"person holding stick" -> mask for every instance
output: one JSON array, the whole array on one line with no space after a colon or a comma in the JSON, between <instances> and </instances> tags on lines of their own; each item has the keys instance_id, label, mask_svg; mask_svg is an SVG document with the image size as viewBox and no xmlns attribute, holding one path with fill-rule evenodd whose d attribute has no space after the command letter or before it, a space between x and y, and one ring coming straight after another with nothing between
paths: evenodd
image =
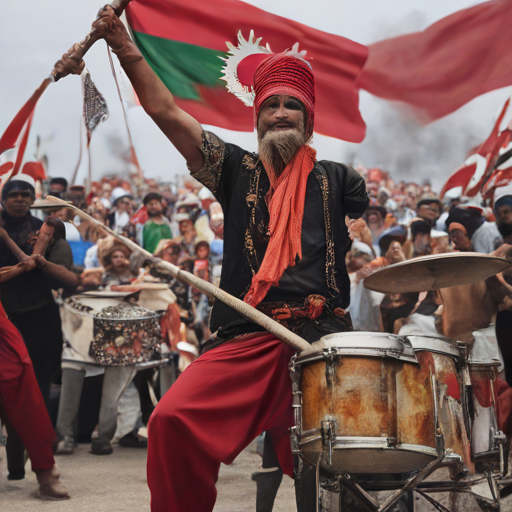
<instances>
[{"instance_id":1,"label":"person holding stick","mask_svg":"<svg viewBox=\"0 0 512 512\"><path fill-rule=\"evenodd\" d=\"M18 329L9 321L0 301L0 409L8 430L8 444L24 444L32 464L32 470L36 473L41 495L53 499L69 499L69 494L60 480L60 475L53 456L53 445L56 440L56 435L46 408L44 400L38 385L30 357ZM4 283L25 273L33 271L37 264L36 257L31 258L22 253L4 229L0 227L0 239L21 261L17 265L0 269L0 283ZM20 470L16 456L14 461L10 460L11 450L7 449L7 461L10 474Z\"/></svg>"},{"instance_id":2,"label":"person holding stick","mask_svg":"<svg viewBox=\"0 0 512 512\"><path fill-rule=\"evenodd\" d=\"M143 107L186 160L191 175L212 191L224 210L224 261L220 287L281 323L312 343L325 334L351 330L351 322L346 309L350 302L349 280L345 265L345 254L349 246L349 236L345 218L358 219L369 205L363 178L351 167L333 162L317 161L315 151L310 145L314 127L315 93L313 69L300 52L271 54L259 64L254 74L254 105L258 136L259 154L250 153L204 130L196 120L176 105L173 96L149 66L110 6L105 6L92 26L96 36L103 37L117 56L132 83ZM280 480L283 473L293 477L293 464L288 430L293 424L291 383L287 367L294 350L218 300L213 307L211 319L212 338L203 345L201 356L190 365L156 407L149 424L147 473L153 511L211 512L217 499L215 486L221 462L228 464L262 431L267 431L269 462L275 470L267 472L271 479ZM305 492L300 482L315 486L314 473L310 468L300 472L296 466L298 511L316 510L316 493ZM66 53L54 67L59 76L82 72L83 62ZM277 487L258 485L258 498L271 507ZM270 487L273 495L264 495L263 489Z\"/></svg>"},{"instance_id":3,"label":"person holding stick","mask_svg":"<svg viewBox=\"0 0 512 512\"><path fill-rule=\"evenodd\" d=\"M79 284L79 277L61 265L49 261L43 256L55 230L48 221L44 223L31 215L30 210L35 198L33 179L29 176L17 175L5 184L2 190L2 203L3 207L0 217L0 225L6 235L0 239L0 272L4 272L21 261L29 259L32 254L38 266L29 272L10 274L11 278L2 284L1 297L5 311L10 321L21 334L32 363L36 378L44 400L48 407L52 374L59 369L62 349L62 339L61 322L58 307L53 297L50 279L60 286L71 289ZM25 474L24 446L19 437L12 434L6 448L9 458L9 478L13 480L23 479Z\"/></svg>"}]
</instances>

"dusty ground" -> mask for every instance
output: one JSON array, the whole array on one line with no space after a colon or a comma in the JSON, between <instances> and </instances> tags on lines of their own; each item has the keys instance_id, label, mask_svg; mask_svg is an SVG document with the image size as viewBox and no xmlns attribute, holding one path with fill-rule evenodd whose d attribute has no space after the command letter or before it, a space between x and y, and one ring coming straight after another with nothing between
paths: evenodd
<instances>
[{"instance_id":1,"label":"dusty ground","mask_svg":"<svg viewBox=\"0 0 512 512\"><path fill-rule=\"evenodd\" d=\"M75 455L56 457L64 481L72 497L71 500L62 502L46 502L38 498L37 485L35 476L29 469L31 463L27 463L27 477L21 481L8 481L4 449L0 447L0 512L37 512L41 511L62 512L149 512L149 492L146 481L146 450L116 447L113 456L96 456L89 454L89 445L80 445ZM257 469L261 459L250 447L243 452L231 466L222 466L218 486L218 500L214 512L254 512L256 485L250 478L251 473ZM278 512L295 512L293 481L285 476L279 492L274 510Z\"/></svg>"},{"instance_id":2,"label":"dusty ground","mask_svg":"<svg viewBox=\"0 0 512 512\"><path fill-rule=\"evenodd\" d=\"M100 457L89 454L89 445L81 445L75 455L56 457L63 476L63 480L72 496L71 500L62 502L50 502L41 500L38 496L36 478L27 465L27 477L21 481L11 482L6 479L7 474L4 449L0 447L0 512L7 512L149 512L149 493L146 482L145 470L146 456L145 450L116 447L113 455ZM255 497L256 487L250 478L251 473L259 466L261 459L254 451L254 446L249 446L235 461L231 466L222 466L218 486L218 500L214 512L255 512ZM274 506L274 512L296 512L293 481L285 476ZM445 495L440 499L450 512L481 512L473 498L463 497L456 504ZM435 508L418 496L415 505L415 512L436 512ZM512 512L512 495L501 503L501 511Z\"/></svg>"}]
</instances>

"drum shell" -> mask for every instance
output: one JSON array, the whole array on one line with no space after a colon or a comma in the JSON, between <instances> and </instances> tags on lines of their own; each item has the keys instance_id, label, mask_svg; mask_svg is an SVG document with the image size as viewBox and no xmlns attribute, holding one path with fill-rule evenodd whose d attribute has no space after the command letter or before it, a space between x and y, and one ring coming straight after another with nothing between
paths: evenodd
<instances>
[{"instance_id":1,"label":"drum shell","mask_svg":"<svg viewBox=\"0 0 512 512\"><path fill-rule=\"evenodd\" d=\"M469 366L469 370L471 382L472 408L471 427L471 441L473 457L480 469L488 469L484 466L494 463L497 463L499 458L499 449L494 440L493 433L498 430L498 404L496 398L498 395L497 382L499 362L490 362L470 362Z\"/></svg>"},{"instance_id":2,"label":"drum shell","mask_svg":"<svg viewBox=\"0 0 512 512\"><path fill-rule=\"evenodd\" d=\"M429 369L393 358L379 357L337 356L331 361L323 360L303 365L301 369L302 417L301 453L308 462L316 465L322 457L323 449L321 434L322 420L330 419L336 423L336 440L333 445L331 467L326 468L337 472L362 473L405 473L415 471L423 467L436 457L435 425L433 395Z\"/></svg>"},{"instance_id":3,"label":"drum shell","mask_svg":"<svg viewBox=\"0 0 512 512\"><path fill-rule=\"evenodd\" d=\"M431 368L432 373L436 378L439 389L439 419L443 432L445 448L453 453L444 460L448 462L463 462L470 472L474 474L474 468L471 461L471 451L469 438L464 417L464 410L461 398L463 391L463 381L461 369L462 363L462 358L459 350L452 341L441 336L429 335L411 335L407 337L411 342L419 363L424 368Z\"/></svg>"}]
</instances>

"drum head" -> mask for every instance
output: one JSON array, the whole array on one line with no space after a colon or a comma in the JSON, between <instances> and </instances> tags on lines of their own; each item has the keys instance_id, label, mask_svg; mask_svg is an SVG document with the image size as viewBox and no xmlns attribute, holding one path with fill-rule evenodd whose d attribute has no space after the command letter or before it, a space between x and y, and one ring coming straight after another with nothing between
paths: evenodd
<instances>
[{"instance_id":1,"label":"drum head","mask_svg":"<svg viewBox=\"0 0 512 512\"><path fill-rule=\"evenodd\" d=\"M417 363L412 346L407 337L385 333L369 332L345 332L327 335L311 345L319 352L297 357L296 364L303 364L325 359L329 353L341 356L359 356L382 357L390 357L408 362Z\"/></svg>"}]
</instances>

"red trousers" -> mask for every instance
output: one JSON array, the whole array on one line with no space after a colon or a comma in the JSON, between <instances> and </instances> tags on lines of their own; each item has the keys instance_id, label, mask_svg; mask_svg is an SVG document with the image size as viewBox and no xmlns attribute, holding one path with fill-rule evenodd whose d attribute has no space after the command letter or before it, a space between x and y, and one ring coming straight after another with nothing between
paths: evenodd
<instances>
[{"instance_id":1,"label":"red trousers","mask_svg":"<svg viewBox=\"0 0 512 512\"><path fill-rule=\"evenodd\" d=\"M7 418L18 434L23 442L31 460L32 470L50 469L55 465L52 446L56 436L37 382L29 355L23 340L19 332L9 320L0 314L0 403L3 407Z\"/></svg>"},{"instance_id":2,"label":"red trousers","mask_svg":"<svg viewBox=\"0 0 512 512\"><path fill-rule=\"evenodd\" d=\"M216 483L221 463L230 464L253 439L263 431L270 435L283 472L292 477L293 465L288 429L293 425L291 382L287 366L294 351L271 334L261 333L245 339L233 340L207 352L189 366L159 402L150 419L149 426L147 472L150 491L152 512L212 512L216 498Z\"/></svg>"}]
</instances>

